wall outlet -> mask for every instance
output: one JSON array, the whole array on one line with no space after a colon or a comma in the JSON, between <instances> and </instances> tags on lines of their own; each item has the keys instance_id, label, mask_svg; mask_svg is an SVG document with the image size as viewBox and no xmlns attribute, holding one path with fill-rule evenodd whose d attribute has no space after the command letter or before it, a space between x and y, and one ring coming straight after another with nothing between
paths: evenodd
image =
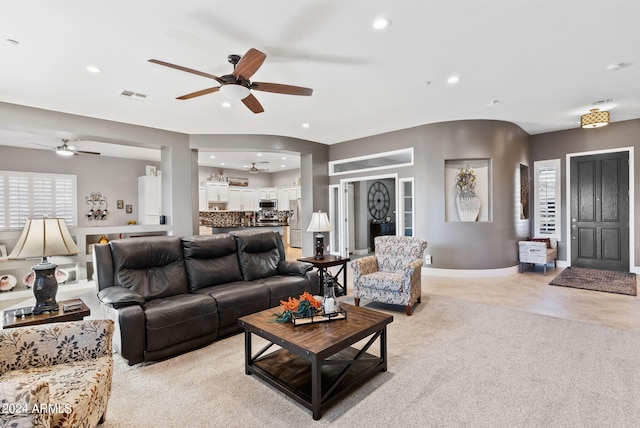
<instances>
[{"instance_id":1,"label":"wall outlet","mask_svg":"<svg viewBox=\"0 0 640 428\"><path fill-rule=\"evenodd\" d=\"M424 258L424 263L427 265L431 265L432 263L432 256L430 255L425 255Z\"/></svg>"}]
</instances>

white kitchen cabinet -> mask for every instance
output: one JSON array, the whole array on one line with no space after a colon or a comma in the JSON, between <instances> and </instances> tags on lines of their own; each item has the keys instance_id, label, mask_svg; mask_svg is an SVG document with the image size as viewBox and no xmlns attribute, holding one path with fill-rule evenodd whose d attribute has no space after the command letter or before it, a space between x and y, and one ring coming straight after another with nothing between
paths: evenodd
<instances>
[{"instance_id":1,"label":"white kitchen cabinet","mask_svg":"<svg viewBox=\"0 0 640 428\"><path fill-rule=\"evenodd\" d=\"M290 210L289 201L290 188L279 188L277 189L278 193L278 210L281 211L286 211Z\"/></svg>"},{"instance_id":2,"label":"white kitchen cabinet","mask_svg":"<svg viewBox=\"0 0 640 428\"><path fill-rule=\"evenodd\" d=\"M229 187L228 183L220 182L206 182L206 190L207 202L213 203L220 202L227 202L229 199Z\"/></svg>"},{"instance_id":3,"label":"white kitchen cabinet","mask_svg":"<svg viewBox=\"0 0 640 428\"><path fill-rule=\"evenodd\" d=\"M199 211L208 211L208 205L207 200L206 187L204 186L199 186Z\"/></svg>"},{"instance_id":4,"label":"white kitchen cabinet","mask_svg":"<svg viewBox=\"0 0 640 428\"><path fill-rule=\"evenodd\" d=\"M161 177L153 176L140 176L138 180L138 222L143 225L160 224L161 206Z\"/></svg>"},{"instance_id":5,"label":"white kitchen cabinet","mask_svg":"<svg viewBox=\"0 0 640 428\"><path fill-rule=\"evenodd\" d=\"M262 188L258 188L258 199L275 200L279 197L278 196L277 188L273 187L266 187Z\"/></svg>"},{"instance_id":6,"label":"white kitchen cabinet","mask_svg":"<svg viewBox=\"0 0 640 428\"><path fill-rule=\"evenodd\" d=\"M227 209L230 211L256 211L255 202L255 193L254 189L240 188L230 188Z\"/></svg>"}]
</instances>

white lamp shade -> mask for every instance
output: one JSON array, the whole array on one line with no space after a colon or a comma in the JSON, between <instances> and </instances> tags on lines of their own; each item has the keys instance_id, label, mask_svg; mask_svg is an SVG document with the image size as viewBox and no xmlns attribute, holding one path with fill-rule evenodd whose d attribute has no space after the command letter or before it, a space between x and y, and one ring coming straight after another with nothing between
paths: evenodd
<instances>
[{"instance_id":1,"label":"white lamp shade","mask_svg":"<svg viewBox=\"0 0 640 428\"><path fill-rule=\"evenodd\" d=\"M53 256L73 255L79 253L79 249L70 234L63 218L44 218L42 219L28 219L24 228L22 234L13 250L9 256L10 259L22 259Z\"/></svg>"},{"instance_id":2,"label":"white lamp shade","mask_svg":"<svg viewBox=\"0 0 640 428\"><path fill-rule=\"evenodd\" d=\"M225 84L220 87L220 91L223 95L229 99L234 100L241 100L245 98L250 94L250 90L246 87L238 84L231 83L229 84Z\"/></svg>"},{"instance_id":3,"label":"white lamp shade","mask_svg":"<svg viewBox=\"0 0 640 428\"><path fill-rule=\"evenodd\" d=\"M308 228L307 227L307 232L328 232L333 231L332 225L330 223L327 216L327 213L319 211L313 213L312 216L311 221Z\"/></svg>"}]
</instances>

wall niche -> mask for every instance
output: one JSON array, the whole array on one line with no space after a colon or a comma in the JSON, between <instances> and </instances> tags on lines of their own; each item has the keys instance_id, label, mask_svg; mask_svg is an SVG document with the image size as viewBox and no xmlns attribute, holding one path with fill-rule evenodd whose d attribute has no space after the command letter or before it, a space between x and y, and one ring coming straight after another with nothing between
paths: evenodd
<instances>
[{"instance_id":1,"label":"wall niche","mask_svg":"<svg viewBox=\"0 0 640 428\"><path fill-rule=\"evenodd\" d=\"M460 171L468 168L472 169L475 176L475 193L481 201L480 210L475 221L478 222L488 222L492 221L492 203L491 180L491 159L452 159L450 160L445 160L444 176L445 190L445 221L450 222L467 222L470 220L463 220L459 214L456 200L459 193L457 183L457 178Z\"/></svg>"}]
</instances>

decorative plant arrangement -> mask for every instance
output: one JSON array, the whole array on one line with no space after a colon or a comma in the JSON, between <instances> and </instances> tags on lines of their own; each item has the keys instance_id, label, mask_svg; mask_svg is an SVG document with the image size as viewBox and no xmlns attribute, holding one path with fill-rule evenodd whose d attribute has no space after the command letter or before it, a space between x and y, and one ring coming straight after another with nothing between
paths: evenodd
<instances>
[{"instance_id":1,"label":"decorative plant arrangement","mask_svg":"<svg viewBox=\"0 0 640 428\"><path fill-rule=\"evenodd\" d=\"M456 177L456 187L459 193L465 195L471 194L475 195L476 181L477 177L474 169L468 165L464 168L459 168Z\"/></svg>"},{"instance_id":2,"label":"decorative plant arrangement","mask_svg":"<svg viewBox=\"0 0 640 428\"><path fill-rule=\"evenodd\" d=\"M298 299L289 297L288 301L282 301L280 302L284 310L280 313L276 314L276 317L275 321L284 323L291 321L294 316L309 317L316 315L317 311L322 307L322 303L316 299L309 293L305 291Z\"/></svg>"},{"instance_id":3,"label":"decorative plant arrangement","mask_svg":"<svg viewBox=\"0 0 640 428\"><path fill-rule=\"evenodd\" d=\"M458 192L456 199L456 206L460 220L466 222L475 222L480 211L481 205L481 201L476 192L476 182L477 178L474 169L468 165L464 168L459 168L456 177L456 188Z\"/></svg>"}]
</instances>

